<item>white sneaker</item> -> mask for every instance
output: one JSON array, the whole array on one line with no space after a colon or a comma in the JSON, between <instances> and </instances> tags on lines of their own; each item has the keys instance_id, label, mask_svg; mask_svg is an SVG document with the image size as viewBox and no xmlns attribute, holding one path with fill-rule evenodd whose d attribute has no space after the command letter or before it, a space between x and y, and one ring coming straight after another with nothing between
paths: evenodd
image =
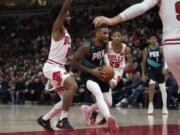
<instances>
[{"instance_id":1,"label":"white sneaker","mask_svg":"<svg viewBox=\"0 0 180 135\"><path fill-rule=\"evenodd\" d=\"M164 115L168 115L168 111L167 107L163 107L162 110L162 114Z\"/></svg>"},{"instance_id":2,"label":"white sneaker","mask_svg":"<svg viewBox=\"0 0 180 135\"><path fill-rule=\"evenodd\" d=\"M152 104L149 104L148 109L148 115L153 115L154 108Z\"/></svg>"}]
</instances>

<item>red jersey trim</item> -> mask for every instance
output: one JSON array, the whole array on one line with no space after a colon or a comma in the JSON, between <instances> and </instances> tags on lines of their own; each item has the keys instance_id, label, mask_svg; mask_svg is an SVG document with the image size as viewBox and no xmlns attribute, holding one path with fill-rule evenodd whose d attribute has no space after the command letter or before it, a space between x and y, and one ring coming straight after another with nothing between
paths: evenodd
<instances>
[{"instance_id":1,"label":"red jersey trim","mask_svg":"<svg viewBox=\"0 0 180 135\"><path fill-rule=\"evenodd\" d=\"M164 42L171 41L180 41L180 38L176 38L178 39L168 39L164 40Z\"/></svg>"},{"instance_id":2,"label":"red jersey trim","mask_svg":"<svg viewBox=\"0 0 180 135\"><path fill-rule=\"evenodd\" d=\"M49 60L48 58L47 63L54 64L58 64L63 66L63 64L57 62L50 59Z\"/></svg>"},{"instance_id":3,"label":"red jersey trim","mask_svg":"<svg viewBox=\"0 0 180 135\"><path fill-rule=\"evenodd\" d=\"M166 43L162 44L162 46L169 45L180 45L180 41L179 43Z\"/></svg>"}]
</instances>

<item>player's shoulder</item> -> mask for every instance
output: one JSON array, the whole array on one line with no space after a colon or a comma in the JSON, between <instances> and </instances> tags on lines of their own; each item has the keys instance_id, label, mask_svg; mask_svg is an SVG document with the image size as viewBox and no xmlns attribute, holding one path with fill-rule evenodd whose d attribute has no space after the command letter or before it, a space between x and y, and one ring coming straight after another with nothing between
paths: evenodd
<instances>
[{"instance_id":1,"label":"player's shoulder","mask_svg":"<svg viewBox=\"0 0 180 135\"><path fill-rule=\"evenodd\" d=\"M91 47L91 43L90 45L89 39L85 39L81 44L81 48L84 49L90 49Z\"/></svg>"}]
</instances>

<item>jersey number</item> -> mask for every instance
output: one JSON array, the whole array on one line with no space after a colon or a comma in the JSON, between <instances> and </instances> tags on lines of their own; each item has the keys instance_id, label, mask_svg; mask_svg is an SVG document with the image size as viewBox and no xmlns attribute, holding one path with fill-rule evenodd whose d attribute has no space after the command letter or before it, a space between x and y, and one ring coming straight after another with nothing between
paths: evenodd
<instances>
[{"instance_id":1,"label":"jersey number","mask_svg":"<svg viewBox=\"0 0 180 135\"><path fill-rule=\"evenodd\" d=\"M120 62L118 62L110 61L110 63L111 67L115 68L119 68L120 66Z\"/></svg>"},{"instance_id":2,"label":"jersey number","mask_svg":"<svg viewBox=\"0 0 180 135\"><path fill-rule=\"evenodd\" d=\"M176 16L177 20L180 21L180 2L176 2L175 6L177 15Z\"/></svg>"}]
</instances>

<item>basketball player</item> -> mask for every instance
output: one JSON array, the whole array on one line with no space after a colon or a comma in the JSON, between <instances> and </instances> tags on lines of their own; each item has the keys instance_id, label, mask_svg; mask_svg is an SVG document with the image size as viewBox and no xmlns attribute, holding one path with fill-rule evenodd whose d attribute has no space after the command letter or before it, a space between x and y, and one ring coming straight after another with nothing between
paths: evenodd
<instances>
[{"instance_id":1,"label":"basketball player","mask_svg":"<svg viewBox=\"0 0 180 135\"><path fill-rule=\"evenodd\" d=\"M69 9L72 2L72 0L66 0L63 5L62 10L60 6L55 6L55 7L51 9L50 14L51 16L55 21L53 25L52 32L51 45L48 59L45 64L43 68L43 72L46 78L47 77L50 81L50 82L54 89L60 97L61 101L56 104L55 105L48 113L42 116L37 119L38 124L42 126L44 128L52 131L53 129L51 128L50 121L55 115L61 114L60 118L56 126L57 128L66 129L73 129L68 120L68 111L73 99L77 89L77 85L74 78L65 70L65 65L67 61L67 58L70 52L71 44L71 39L64 25L64 21L69 21L70 17L70 15L68 9Z\"/></svg>"},{"instance_id":2,"label":"basketball player","mask_svg":"<svg viewBox=\"0 0 180 135\"><path fill-rule=\"evenodd\" d=\"M87 89L95 96L96 104L92 105L94 106L90 108L89 107L85 105L81 106L81 109L83 117L83 122L88 125L89 125L90 116L93 110L97 109L98 108L102 114L106 119L107 123L107 126L112 130L116 130L118 129L117 124L115 120L110 114L109 108L108 107L109 103L106 102L110 100L105 96L104 93L108 93L110 89L110 86L108 82L102 81L105 76L104 72L98 70L100 67L104 65L104 57L106 45L108 44L109 40L109 30L106 26L102 25L102 26L96 28L95 33L95 37L96 38L87 40L76 52L74 57L73 64L74 67L81 70L82 72L81 77L84 82Z\"/></svg>"},{"instance_id":3,"label":"basketball player","mask_svg":"<svg viewBox=\"0 0 180 135\"><path fill-rule=\"evenodd\" d=\"M112 41L110 41L107 48L106 55L107 56L105 60L107 65L109 65L113 68L115 72L115 76L114 77L110 82L111 88L113 89L118 83L121 79L123 74L124 69L132 67L132 57L130 49L126 44L122 42L122 36L120 32L118 31L114 31L116 32L113 32L111 37ZM128 63L126 64L125 58L127 58Z\"/></svg>"},{"instance_id":4,"label":"basketball player","mask_svg":"<svg viewBox=\"0 0 180 135\"><path fill-rule=\"evenodd\" d=\"M164 64L163 51L158 45L156 36L151 36L149 40L150 41L150 45L144 49L143 54L143 60L141 65L142 67L142 76L144 81L145 79L145 74L147 74L149 81L149 101L148 114L151 115L153 114L154 107L153 106L153 102L155 90L156 83L158 84L162 95L163 107L162 112L165 116L166 115L168 114L167 105L167 95L165 83L165 78L164 74L167 69L166 65Z\"/></svg>"},{"instance_id":5,"label":"basketball player","mask_svg":"<svg viewBox=\"0 0 180 135\"><path fill-rule=\"evenodd\" d=\"M134 5L124 11L118 15L112 18L108 18L103 16L97 17L93 21L96 27L102 24L110 25L114 25L123 22L134 18L144 13L156 5L159 5L160 9L159 13L163 24L163 44L162 42L165 61L167 62L168 67L171 71L175 77L177 81L179 86L180 86L180 52L179 54L180 46L180 0L145 0L142 2Z\"/></svg>"},{"instance_id":6,"label":"basketball player","mask_svg":"<svg viewBox=\"0 0 180 135\"><path fill-rule=\"evenodd\" d=\"M113 79L109 82L112 90L116 85L117 85L122 78L123 72L125 68L133 67L132 66L132 56L130 50L130 49L126 44L122 42L122 36L120 32L118 31L114 31L111 36L112 41L109 42L107 47L106 49L105 60L106 64L110 66L114 69L115 73L115 75ZM95 122L98 112L96 109L92 114L90 120L90 124L95 124ZM108 102L110 107L112 104L112 95L111 90L107 93L105 93L103 94L110 98L105 98L110 100ZM102 125L106 123L106 121L104 118L97 124ZM127 58L128 63L126 64L125 58Z\"/></svg>"}]
</instances>

